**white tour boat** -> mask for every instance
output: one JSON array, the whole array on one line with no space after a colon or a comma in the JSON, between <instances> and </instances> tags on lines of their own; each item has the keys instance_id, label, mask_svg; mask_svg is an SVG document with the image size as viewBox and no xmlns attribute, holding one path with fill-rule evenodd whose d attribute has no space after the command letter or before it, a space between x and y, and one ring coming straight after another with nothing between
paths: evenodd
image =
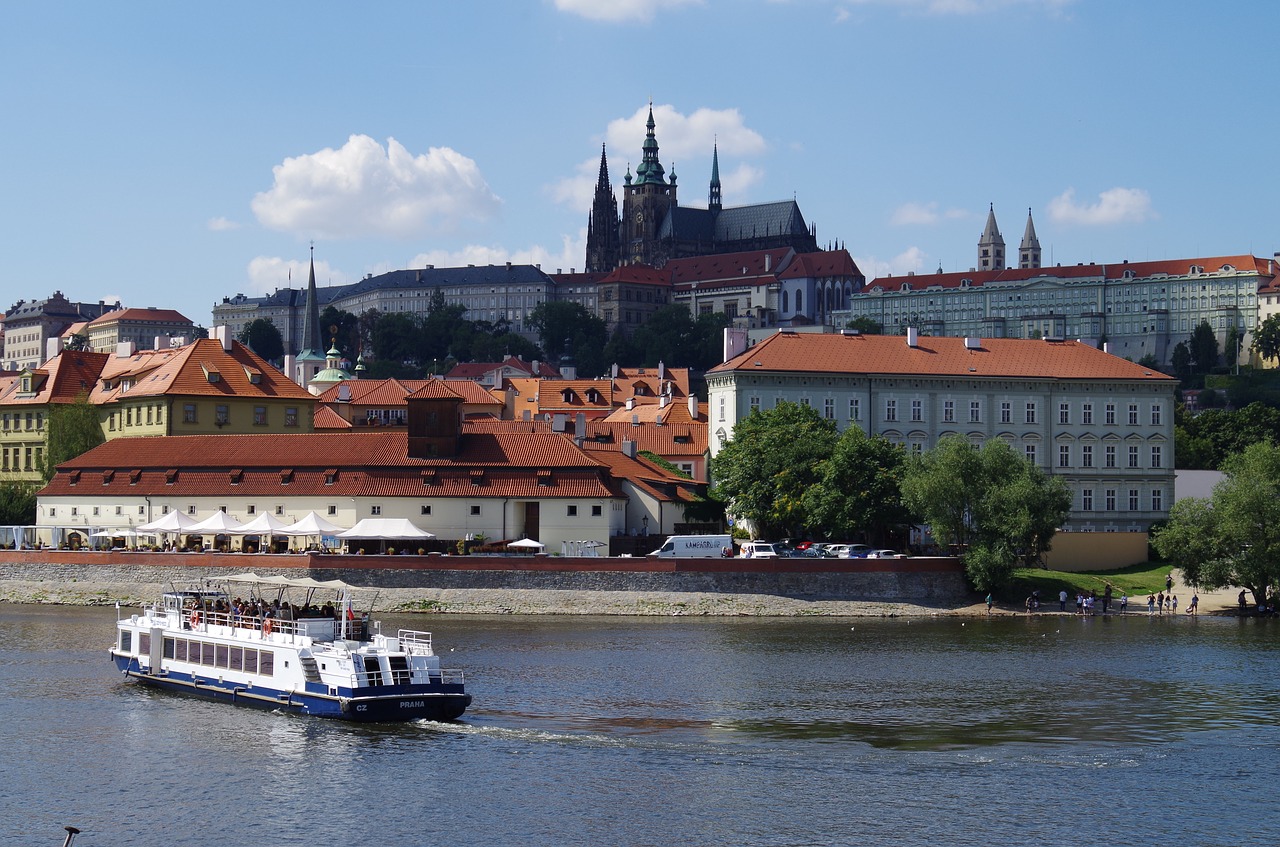
<instances>
[{"instance_id":1,"label":"white tour boat","mask_svg":"<svg viewBox=\"0 0 1280 847\"><path fill-rule=\"evenodd\" d=\"M225 701L354 721L451 720L458 718L470 703L461 670L442 669L429 632L400 629L394 637L380 633L381 624L353 614L352 587L340 582L240 574L165 593L156 604L128 617L119 617L111 656L121 672L142 683ZM318 608L314 603L318 591L333 592L335 601ZM249 599L231 596L230 586L244 586ZM296 605L287 600L291 592L302 592L303 602Z\"/></svg>"}]
</instances>

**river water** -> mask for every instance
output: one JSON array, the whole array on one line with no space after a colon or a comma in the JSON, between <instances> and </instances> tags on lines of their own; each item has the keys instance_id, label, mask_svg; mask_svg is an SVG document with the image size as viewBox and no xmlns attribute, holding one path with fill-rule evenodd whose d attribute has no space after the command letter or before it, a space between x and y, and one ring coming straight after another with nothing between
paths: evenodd
<instances>
[{"instance_id":1,"label":"river water","mask_svg":"<svg viewBox=\"0 0 1280 847\"><path fill-rule=\"evenodd\" d=\"M1077 617L836 619L383 617L385 628L431 629L448 665L466 669L473 706L458 724L350 725L195 700L129 684L107 662L115 609L0 606L0 752L0 844L62 844L64 823L83 829L75 845L329 844L590 845L826 845L1053 844L1070 842L1216 844L1274 843L1280 761L1280 621L1225 618Z\"/></svg>"}]
</instances>

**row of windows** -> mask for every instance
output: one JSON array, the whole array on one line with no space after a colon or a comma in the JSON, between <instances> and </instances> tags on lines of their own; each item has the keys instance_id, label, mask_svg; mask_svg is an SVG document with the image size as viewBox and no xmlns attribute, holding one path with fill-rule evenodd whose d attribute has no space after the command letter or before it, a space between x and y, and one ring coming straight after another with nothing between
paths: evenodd
<instances>
[{"instance_id":1,"label":"row of windows","mask_svg":"<svg viewBox=\"0 0 1280 847\"><path fill-rule=\"evenodd\" d=\"M475 517L482 516L482 504L469 504L469 515ZM566 507L566 516L571 517L579 516L578 505L569 503ZM370 505L370 516L382 516L382 505ZM591 505L591 517L602 517L602 505ZM420 515L427 516L432 515L432 505L424 504L420 506ZM185 512L190 516L195 516L199 513L197 506L189 503ZM278 503L275 507L275 515L282 517L285 513L285 506ZM246 515L257 515L257 506L251 504L246 507ZM80 506L70 506L70 513L72 517L80 516ZM100 516L104 507L92 506L91 516ZM334 517L337 513L337 505L328 505L327 514ZM57 507L50 506L48 512L49 517L57 517ZM123 506L116 505L114 509L114 515L123 515ZM145 515L145 506L137 506L139 516ZM164 506L161 514L168 514L169 506ZM224 513L229 511L225 505L218 508Z\"/></svg>"},{"instance_id":2,"label":"row of windows","mask_svg":"<svg viewBox=\"0 0 1280 847\"><path fill-rule=\"evenodd\" d=\"M257 405L253 407L253 416L252 421L254 426L265 426L269 424L268 406ZM192 403L186 403L183 407L183 424L195 424L199 422L198 409L198 404ZM222 426L230 423L230 407L224 404L220 404L215 407L214 418L215 425ZM298 407L286 407L284 411L284 427L298 427Z\"/></svg>"},{"instance_id":3,"label":"row of windows","mask_svg":"<svg viewBox=\"0 0 1280 847\"><path fill-rule=\"evenodd\" d=\"M1120 467L1118 446L1105 444L1100 465L1095 465L1095 453L1093 445L1080 445L1079 467L1084 468L1102 467L1111 469ZM1124 467L1131 469L1140 469L1140 447L1136 445L1127 445ZM1072 445L1062 444L1059 448L1057 467L1062 468L1073 467ZM1148 468L1160 470L1163 466L1163 453L1161 445L1151 445Z\"/></svg>"},{"instance_id":4,"label":"row of windows","mask_svg":"<svg viewBox=\"0 0 1280 847\"><path fill-rule=\"evenodd\" d=\"M11 413L4 413L0 418L0 431L42 431L44 423L43 412Z\"/></svg>"},{"instance_id":5,"label":"row of windows","mask_svg":"<svg viewBox=\"0 0 1280 847\"><path fill-rule=\"evenodd\" d=\"M1122 419L1130 426L1139 426L1141 418L1139 403L1130 403L1122 412L1114 402L1103 405L1101 422L1112 427ZM958 423L964 405L949 399L942 401L942 423ZM925 422L925 401L914 398L904 410L909 416L903 420L921 423ZM1021 422L1030 425L1038 424L1039 408L1037 401L1027 401L1019 410ZM981 400L969 400L967 406L967 422L977 424L983 423L983 405ZM898 399L885 399L884 404L884 422L896 422L900 421L900 404ZM1091 402L1080 403L1079 421L1082 425L1091 426L1095 424L1095 404ZM1015 415L1014 403L1002 400L998 409L999 424L1013 424ZM1151 403L1148 408L1148 419L1152 426L1163 426L1163 403ZM848 420L862 421L862 397L851 397L848 401ZM1062 425L1072 425L1073 419L1071 403L1059 403L1058 422ZM823 416L830 420L836 419L836 399L823 398ZM750 412L760 411L762 398L754 395L748 399ZM719 420L725 420L725 397L719 399ZM800 398L800 405L811 406L809 398Z\"/></svg>"},{"instance_id":6,"label":"row of windows","mask_svg":"<svg viewBox=\"0 0 1280 847\"><path fill-rule=\"evenodd\" d=\"M164 658L188 662L209 667L274 676L274 651L237 645L219 644L189 639L165 637L164 642ZM149 653L149 646L141 643L150 635L143 632L140 636L140 651Z\"/></svg>"},{"instance_id":7,"label":"row of windows","mask_svg":"<svg viewBox=\"0 0 1280 847\"><path fill-rule=\"evenodd\" d=\"M1125 506L1127 511L1141 511L1141 489L1132 488L1125 491L1111 488L1103 489L1100 498L1095 499L1095 489L1085 488L1080 491L1079 510L1085 512L1095 511L1095 507L1100 507L1101 511L1113 512L1118 510L1118 506ZM1149 493L1149 511L1161 513L1164 509L1164 493L1162 488L1154 488Z\"/></svg>"},{"instance_id":8,"label":"row of windows","mask_svg":"<svg viewBox=\"0 0 1280 847\"><path fill-rule=\"evenodd\" d=\"M24 447L6 447L0 448L0 471L20 471L29 472L43 470L43 446L26 446Z\"/></svg>"},{"instance_id":9,"label":"row of windows","mask_svg":"<svg viewBox=\"0 0 1280 847\"><path fill-rule=\"evenodd\" d=\"M108 417L108 430L112 431L136 425L143 426L145 413L145 425L162 425L164 421L164 404L156 404L136 408L131 406L114 412Z\"/></svg>"},{"instance_id":10,"label":"row of windows","mask_svg":"<svg viewBox=\"0 0 1280 847\"><path fill-rule=\"evenodd\" d=\"M92 516L99 516L104 507L94 506L90 508ZM79 516L81 507L73 506L69 508L71 517ZM124 507L117 504L114 508L114 514L120 516L124 514ZM49 517L56 517L57 513L57 507L51 506L47 508ZM145 506L140 504L137 508L137 513L140 517L145 515Z\"/></svg>"}]
</instances>

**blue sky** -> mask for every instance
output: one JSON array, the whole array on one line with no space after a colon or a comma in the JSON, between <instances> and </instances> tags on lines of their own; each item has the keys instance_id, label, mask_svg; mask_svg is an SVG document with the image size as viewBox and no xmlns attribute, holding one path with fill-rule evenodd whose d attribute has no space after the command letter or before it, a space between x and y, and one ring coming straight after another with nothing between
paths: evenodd
<instances>
[{"instance_id":1,"label":"blue sky","mask_svg":"<svg viewBox=\"0 0 1280 847\"><path fill-rule=\"evenodd\" d=\"M972 268L989 202L1012 250L1031 206L1047 264L1272 253L1280 248L1274 211L1279 113L1266 45L1280 20L1276 4L1126 3L1098 0L494 0L483 2L294 3L10 3L0 6L0 275L4 304L61 290L72 299L176 308L201 325L221 297L302 283L312 240L320 285L341 284L397 267L537 261L547 271L583 267L586 221L603 141L616 190L639 158L651 98L662 163L678 173L682 204L705 206L713 140L718 140L725 205L795 198L822 242L846 245L867 275Z\"/></svg>"}]
</instances>

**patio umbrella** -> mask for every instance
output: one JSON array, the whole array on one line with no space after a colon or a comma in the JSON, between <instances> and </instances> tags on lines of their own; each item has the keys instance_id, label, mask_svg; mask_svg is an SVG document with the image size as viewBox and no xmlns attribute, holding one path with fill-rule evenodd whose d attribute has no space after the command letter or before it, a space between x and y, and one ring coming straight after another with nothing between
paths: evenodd
<instances>
[{"instance_id":1,"label":"patio umbrella","mask_svg":"<svg viewBox=\"0 0 1280 847\"><path fill-rule=\"evenodd\" d=\"M535 551L540 552L545 550L545 545L535 540L530 539L526 537L508 544L508 549L513 549L523 551Z\"/></svg>"},{"instance_id":2,"label":"patio umbrella","mask_svg":"<svg viewBox=\"0 0 1280 847\"><path fill-rule=\"evenodd\" d=\"M281 532L287 525L268 512L263 512L247 523L243 524L239 529L235 530L233 534L245 536L250 535L266 536L268 540L266 547L261 549L269 549L272 536L285 534Z\"/></svg>"},{"instance_id":3,"label":"patio umbrella","mask_svg":"<svg viewBox=\"0 0 1280 847\"><path fill-rule=\"evenodd\" d=\"M345 529L328 521L313 511L309 511L304 517L292 524L283 527L278 530L278 534L290 536L316 536L320 539L327 535L335 535Z\"/></svg>"}]
</instances>

